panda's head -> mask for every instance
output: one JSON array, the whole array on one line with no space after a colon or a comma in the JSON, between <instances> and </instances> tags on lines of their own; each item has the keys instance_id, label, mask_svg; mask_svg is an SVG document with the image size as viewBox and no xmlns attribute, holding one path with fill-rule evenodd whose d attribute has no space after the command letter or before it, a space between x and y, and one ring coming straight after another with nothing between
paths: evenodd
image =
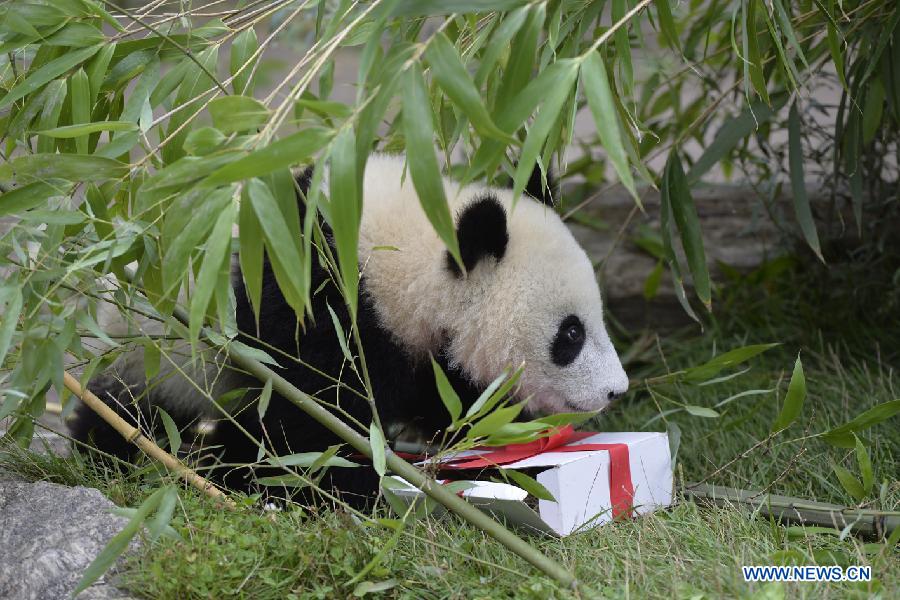
<instances>
[{"instance_id":1,"label":"panda's head","mask_svg":"<svg viewBox=\"0 0 900 600\"><path fill-rule=\"evenodd\" d=\"M447 293L457 299L459 308L450 327L449 358L478 383L487 384L506 368L524 365L519 395L528 399L527 413L538 414L600 410L628 388L628 380L604 325L602 298L590 260L556 213L550 208L525 196L513 205L509 190L483 189L461 201L455 219L465 274L448 253L444 259Z\"/></svg>"},{"instance_id":2,"label":"panda's head","mask_svg":"<svg viewBox=\"0 0 900 600\"><path fill-rule=\"evenodd\" d=\"M459 268L428 221L412 183L406 178L404 157L375 154L369 158L365 173L363 215L360 232L360 255L366 293L378 314L379 322L409 354L425 361L428 355L440 353L478 387L486 386L506 371L524 366L518 396L527 400L527 412L531 415L599 410L627 389L628 380L604 325L602 300L590 259L554 210L535 198L546 201L539 186L529 185L529 194L514 200L511 189L459 184L445 178L445 192L454 218L464 269Z\"/></svg>"}]
</instances>

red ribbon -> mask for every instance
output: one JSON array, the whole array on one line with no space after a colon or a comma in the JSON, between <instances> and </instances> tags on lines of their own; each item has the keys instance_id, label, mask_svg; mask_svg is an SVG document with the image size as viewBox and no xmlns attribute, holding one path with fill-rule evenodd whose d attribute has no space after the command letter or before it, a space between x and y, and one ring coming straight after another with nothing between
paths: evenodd
<instances>
[{"instance_id":1,"label":"red ribbon","mask_svg":"<svg viewBox=\"0 0 900 600\"><path fill-rule=\"evenodd\" d=\"M474 469L494 467L515 462L547 452L608 451L610 456L610 495L614 518L630 516L633 504L634 490L631 475L628 445L623 443L597 443L573 444L596 434L589 432L575 432L571 425L566 425L547 437L532 442L491 448L480 448L488 451L478 455L461 457L442 463L441 468L452 469Z\"/></svg>"}]
</instances>

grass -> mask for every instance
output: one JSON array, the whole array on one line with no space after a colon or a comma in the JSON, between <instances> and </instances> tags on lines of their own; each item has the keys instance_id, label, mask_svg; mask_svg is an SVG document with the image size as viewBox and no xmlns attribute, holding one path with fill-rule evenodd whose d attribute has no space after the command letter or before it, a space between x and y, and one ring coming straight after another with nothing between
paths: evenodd
<instances>
[{"instance_id":1,"label":"grass","mask_svg":"<svg viewBox=\"0 0 900 600\"><path fill-rule=\"evenodd\" d=\"M900 397L897 348L890 339L898 317L888 314L872 322L853 316L886 296L869 290L855 302L828 304L831 314L822 314L821 286L831 285L819 272L795 266L771 274L739 276L718 291L719 317L702 335L673 335L642 346L628 370L639 379L703 362L715 353L748 343L782 341L782 345L749 362L747 371L709 386L639 386L595 424L606 430L661 430L673 422L681 431L678 474L681 481L708 480L713 483L851 505L860 504L843 489L831 468L834 462L860 476L854 452L825 445L811 435L844 423L867 408ZM142 552L131 556L118 582L134 594L150 598L333 598L371 591L395 598L565 598L571 596L480 532L454 519L427 519L410 524L396 537L391 526L364 525L343 511L291 509L268 513L248 499L237 512L223 512L191 489L184 489L172 524L183 539L146 542ZM895 596L900 587L900 556L895 549L852 536L776 524L754 516L739 507L713 509L682 502L669 510L560 540L534 538L534 544L575 571L593 597L766 597L830 598ZM11 449L0 454L0 466L28 477L98 487L118 504L135 506L159 484L154 474L96 471L78 457L65 460ZM900 510L900 442L896 419L863 432L873 464L875 484L861 504L869 509ZM872 565L873 583L748 584L742 580L741 565L782 563ZM801 418L790 428L748 454L748 450L768 436L799 352L809 391ZM683 409L684 403L718 410L718 418L697 417ZM864 268L856 272L870 278L876 274ZM751 389L765 391L734 397ZM365 576L353 579L369 564ZM833 324L822 328L823 317Z\"/></svg>"}]
</instances>

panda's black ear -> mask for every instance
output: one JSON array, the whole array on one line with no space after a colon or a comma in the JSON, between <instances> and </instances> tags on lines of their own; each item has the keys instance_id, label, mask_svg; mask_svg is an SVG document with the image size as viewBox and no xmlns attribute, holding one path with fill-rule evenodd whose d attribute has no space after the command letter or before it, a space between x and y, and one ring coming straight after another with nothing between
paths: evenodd
<instances>
[{"instance_id":1,"label":"panda's black ear","mask_svg":"<svg viewBox=\"0 0 900 600\"><path fill-rule=\"evenodd\" d=\"M546 174L546 186L544 185L541 170L539 165L535 163L524 190L526 194L548 206L553 207L558 197L558 183L551 167L545 168Z\"/></svg>"},{"instance_id":2,"label":"panda's black ear","mask_svg":"<svg viewBox=\"0 0 900 600\"><path fill-rule=\"evenodd\" d=\"M457 236L462 260L466 271L470 271L482 259L491 256L498 260L504 256L508 240L508 235L505 209L494 195L485 195L467 204L459 214L457 220ZM462 271L448 250L446 254L446 267L457 277L462 277Z\"/></svg>"}]
</instances>

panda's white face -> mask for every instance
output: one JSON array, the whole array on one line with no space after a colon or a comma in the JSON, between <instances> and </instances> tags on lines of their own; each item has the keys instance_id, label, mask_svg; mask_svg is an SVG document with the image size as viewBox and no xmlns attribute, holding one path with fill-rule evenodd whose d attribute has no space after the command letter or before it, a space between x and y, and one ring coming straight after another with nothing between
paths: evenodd
<instances>
[{"instance_id":1,"label":"panda's white face","mask_svg":"<svg viewBox=\"0 0 900 600\"><path fill-rule=\"evenodd\" d=\"M528 197L519 198L513 207L511 190L470 186L460 189L453 181L445 180L445 191L453 213L466 273L462 273L448 257L444 246L425 217L411 182L403 179L403 157L371 156L365 173L363 213L359 253L368 292L383 324L411 354L423 356L438 351L445 343L444 351L476 384L487 385L505 371L524 366L519 393L531 415L599 410L627 389L628 380L604 326L601 296L590 260L556 213Z\"/></svg>"},{"instance_id":2,"label":"panda's white face","mask_svg":"<svg viewBox=\"0 0 900 600\"><path fill-rule=\"evenodd\" d=\"M502 200L493 193L476 197L475 202L487 202L506 213L507 243L501 257L490 255L476 262L465 277L455 276L449 284L463 289L462 295L467 298L452 330L452 358L481 383L489 382L509 366L524 365L519 394L527 403L527 410L531 415L600 410L628 389L628 380L604 325L601 295L590 260L555 213L546 207L527 198L520 199L514 208L502 206ZM460 244L467 242L465 233L460 231ZM463 207L462 216L476 204ZM479 221L491 220L481 213ZM475 209L482 213L491 209Z\"/></svg>"}]
</instances>

